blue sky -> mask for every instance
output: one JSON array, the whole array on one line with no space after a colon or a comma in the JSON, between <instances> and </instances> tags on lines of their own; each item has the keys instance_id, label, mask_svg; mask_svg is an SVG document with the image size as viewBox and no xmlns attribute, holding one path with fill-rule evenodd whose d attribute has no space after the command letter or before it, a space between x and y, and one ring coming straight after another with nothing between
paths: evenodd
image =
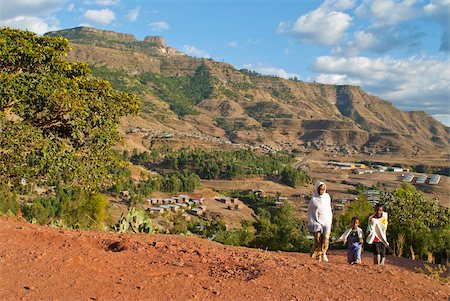
<instances>
[{"instance_id":1,"label":"blue sky","mask_svg":"<svg viewBox=\"0 0 450 301\"><path fill-rule=\"evenodd\" d=\"M278 75L286 78L295 76L304 81L313 81L335 84L352 84L361 86L364 90L390 101L403 110L412 111L425 111L450 127L450 104L449 27L450 0L328 0L323 1L289 0L149 0L76 0L0 0L0 25L26 29L42 34L48 31L74 27L82 25L134 34L141 41L146 35L160 35L165 37L168 45L192 56L207 57L230 63L237 68L248 68L264 74Z\"/></svg>"}]
</instances>

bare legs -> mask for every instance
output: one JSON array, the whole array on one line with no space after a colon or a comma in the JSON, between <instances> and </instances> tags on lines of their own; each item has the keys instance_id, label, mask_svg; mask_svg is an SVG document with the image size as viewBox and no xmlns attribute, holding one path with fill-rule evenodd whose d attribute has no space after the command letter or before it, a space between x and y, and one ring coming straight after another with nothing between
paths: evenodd
<instances>
[{"instance_id":1,"label":"bare legs","mask_svg":"<svg viewBox=\"0 0 450 301\"><path fill-rule=\"evenodd\" d=\"M327 233L315 232L314 234L313 245L311 249L310 254L311 258L316 259L320 261L324 261L328 262L328 259L326 253L328 249L329 245L329 240L330 234L328 231Z\"/></svg>"}]
</instances>

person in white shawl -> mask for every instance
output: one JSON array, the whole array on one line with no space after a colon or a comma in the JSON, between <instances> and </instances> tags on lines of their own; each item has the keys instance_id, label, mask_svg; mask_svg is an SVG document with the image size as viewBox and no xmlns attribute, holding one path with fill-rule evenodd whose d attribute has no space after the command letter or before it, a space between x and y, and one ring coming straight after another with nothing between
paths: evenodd
<instances>
[{"instance_id":1,"label":"person in white shawl","mask_svg":"<svg viewBox=\"0 0 450 301\"><path fill-rule=\"evenodd\" d=\"M313 194L308 207L308 231L314 236L314 240L312 248L310 252L311 258L327 262L328 260L326 253L328 249L332 222L332 218L331 199L328 193L326 193L326 186L324 182L318 182L315 187Z\"/></svg>"},{"instance_id":2,"label":"person in white shawl","mask_svg":"<svg viewBox=\"0 0 450 301\"><path fill-rule=\"evenodd\" d=\"M369 244L373 244L374 264L379 265L384 265L386 253L386 249L389 245L387 238L386 232L388 224L388 216L387 212L384 212L382 204L377 204L374 208L374 214L369 217L369 222L367 231L368 235L366 241Z\"/></svg>"}]
</instances>

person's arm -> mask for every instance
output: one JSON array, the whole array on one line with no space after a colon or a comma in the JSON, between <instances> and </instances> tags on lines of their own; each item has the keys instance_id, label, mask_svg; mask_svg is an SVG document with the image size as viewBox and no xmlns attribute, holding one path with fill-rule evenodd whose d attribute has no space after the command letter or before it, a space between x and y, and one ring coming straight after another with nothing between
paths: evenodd
<instances>
[{"instance_id":1,"label":"person's arm","mask_svg":"<svg viewBox=\"0 0 450 301\"><path fill-rule=\"evenodd\" d=\"M364 240L364 236L363 231L362 229L358 229L358 233L359 243L362 244L363 244Z\"/></svg>"}]
</instances>

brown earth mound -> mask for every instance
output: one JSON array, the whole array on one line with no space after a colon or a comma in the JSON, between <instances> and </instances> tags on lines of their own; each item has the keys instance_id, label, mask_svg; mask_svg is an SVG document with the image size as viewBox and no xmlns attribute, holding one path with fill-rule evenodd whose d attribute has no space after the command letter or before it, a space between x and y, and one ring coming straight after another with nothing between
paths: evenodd
<instances>
[{"instance_id":1,"label":"brown earth mound","mask_svg":"<svg viewBox=\"0 0 450 301\"><path fill-rule=\"evenodd\" d=\"M66 230L50 227L38 226L8 218L0 218L0 295L3 300L300 300L448 300L450 286L414 272L418 262L389 257L385 267L375 267L370 264L370 254L363 254L363 265L352 266L345 263L345 251L330 251L329 263L312 262L306 254L275 252L227 246L201 239L164 235L122 235L111 233Z\"/></svg>"}]
</instances>

